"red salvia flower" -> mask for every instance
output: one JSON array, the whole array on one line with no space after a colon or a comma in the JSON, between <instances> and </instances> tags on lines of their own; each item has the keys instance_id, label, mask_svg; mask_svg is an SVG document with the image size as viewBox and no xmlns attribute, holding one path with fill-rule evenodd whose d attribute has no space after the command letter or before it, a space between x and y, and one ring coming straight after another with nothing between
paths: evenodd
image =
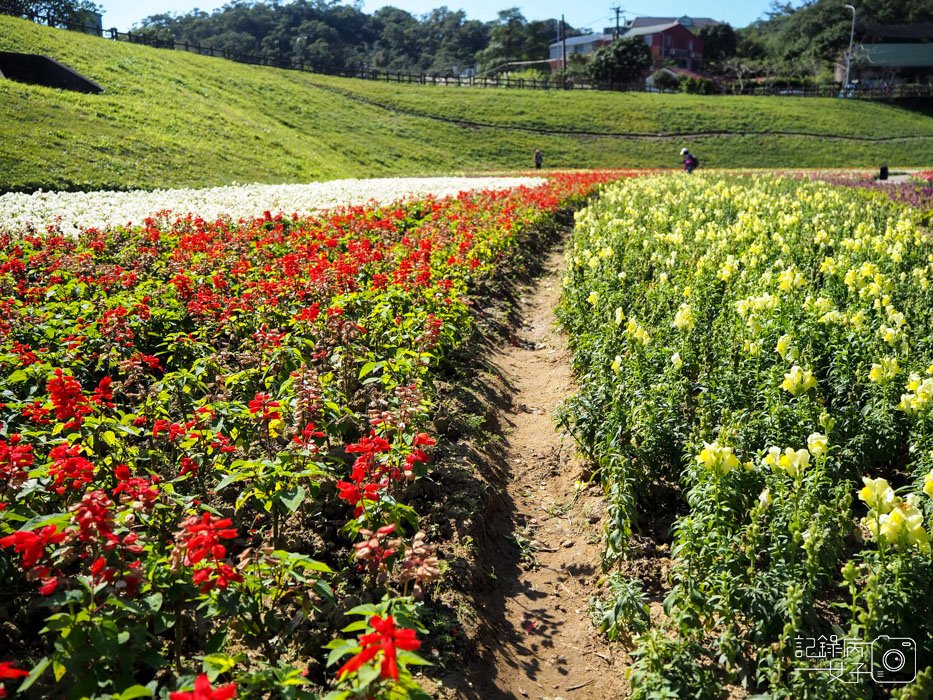
<instances>
[{"instance_id":1,"label":"red salvia flower","mask_svg":"<svg viewBox=\"0 0 933 700\"><path fill-rule=\"evenodd\" d=\"M67 488L78 489L93 480L94 474L94 465L86 459L80 456L82 450L81 445L72 445L68 443L63 443L53 448L50 453L50 457L53 461L49 469L49 475L54 477L54 490L59 494L64 494Z\"/></svg>"},{"instance_id":2,"label":"red salvia flower","mask_svg":"<svg viewBox=\"0 0 933 700\"><path fill-rule=\"evenodd\" d=\"M22 412L23 417L38 425L46 425L50 423L47 417L52 411L44 407L40 401L37 400L23 407Z\"/></svg>"},{"instance_id":3,"label":"red salvia flower","mask_svg":"<svg viewBox=\"0 0 933 700\"><path fill-rule=\"evenodd\" d=\"M54 377L48 381L48 387L57 420L62 421L67 421L66 428L79 427L83 421L83 416L92 412L92 408L83 393L81 386L73 376L65 375L62 370L57 368Z\"/></svg>"},{"instance_id":4,"label":"red salvia flower","mask_svg":"<svg viewBox=\"0 0 933 700\"><path fill-rule=\"evenodd\" d=\"M158 484L160 480L157 475L150 478L140 477L133 477L128 466L120 463L115 469L115 474L119 482L112 492L114 496L119 496L122 503L129 504L135 509L150 510L158 499L159 495Z\"/></svg>"},{"instance_id":5,"label":"red salvia flower","mask_svg":"<svg viewBox=\"0 0 933 700\"><path fill-rule=\"evenodd\" d=\"M99 384L90 400L102 407L114 408L113 395L111 387L112 381L110 377L104 377Z\"/></svg>"},{"instance_id":6,"label":"red salvia flower","mask_svg":"<svg viewBox=\"0 0 933 700\"><path fill-rule=\"evenodd\" d=\"M231 528L232 520L228 518L214 518L209 512L204 512L200 517L192 516L181 523L181 529L179 533L179 542L186 550L185 563L189 565L196 564L206 559L222 559L226 554L226 550L220 539L232 539L237 537L237 532L235 528Z\"/></svg>"},{"instance_id":7,"label":"red salvia flower","mask_svg":"<svg viewBox=\"0 0 933 700\"><path fill-rule=\"evenodd\" d=\"M14 667L10 661L0 662L0 681L9 680L28 676L30 672ZM4 698L7 697L7 693L3 683L0 682L0 698Z\"/></svg>"},{"instance_id":8,"label":"red salvia flower","mask_svg":"<svg viewBox=\"0 0 933 700\"><path fill-rule=\"evenodd\" d=\"M119 543L119 538L113 533L114 523L113 500L112 502L103 490L96 490L85 494L80 502L69 509L72 513L72 522L79 528L76 537L79 542L102 546L105 550L113 550Z\"/></svg>"},{"instance_id":9,"label":"red salvia flower","mask_svg":"<svg viewBox=\"0 0 933 700\"><path fill-rule=\"evenodd\" d=\"M198 464L191 457L181 457L180 464L179 476L184 476L190 473L196 474L198 470Z\"/></svg>"},{"instance_id":10,"label":"red salvia flower","mask_svg":"<svg viewBox=\"0 0 933 700\"><path fill-rule=\"evenodd\" d=\"M211 566L203 568L197 569L192 576L192 581L198 586L201 593L206 593L215 588L226 589L230 583L243 581L242 575L235 569L227 563L216 563Z\"/></svg>"},{"instance_id":11,"label":"red salvia flower","mask_svg":"<svg viewBox=\"0 0 933 700\"><path fill-rule=\"evenodd\" d=\"M22 567L28 570L35 566L44 556L46 546L61 543L67 535L58 531L56 525L47 525L36 531L17 531L5 537L0 539L0 547L5 548L11 547L22 556Z\"/></svg>"},{"instance_id":12,"label":"red salvia flower","mask_svg":"<svg viewBox=\"0 0 933 700\"><path fill-rule=\"evenodd\" d=\"M212 690L208 676L202 673L195 679L193 691L176 691L169 694L170 700L230 700L236 697L236 683L232 683Z\"/></svg>"},{"instance_id":13,"label":"red salvia flower","mask_svg":"<svg viewBox=\"0 0 933 700\"><path fill-rule=\"evenodd\" d=\"M397 627L391 614L383 618L378 615L373 615L368 622L375 632L362 635L359 639L361 651L347 661L337 672L338 678L356 671L382 652L380 675L383 679L398 680L397 649L412 651L417 650L422 643L417 639L415 630Z\"/></svg>"},{"instance_id":14,"label":"red salvia flower","mask_svg":"<svg viewBox=\"0 0 933 700\"><path fill-rule=\"evenodd\" d=\"M271 400L270 394L257 392L253 400L249 402L249 412L254 415L261 412L261 419L265 421L279 420L281 417L279 410L280 402Z\"/></svg>"},{"instance_id":15,"label":"red salvia flower","mask_svg":"<svg viewBox=\"0 0 933 700\"><path fill-rule=\"evenodd\" d=\"M30 672L16 668L12 664L13 662L5 661L0 663L0 680L14 679L28 676Z\"/></svg>"},{"instance_id":16,"label":"red salvia flower","mask_svg":"<svg viewBox=\"0 0 933 700\"><path fill-rule=\"evenodd\" d=\"M176 534L176 546L171 556L174 568L182 564L186 566L205 565L195 568L192 579L203 594L215 588L226 589L230 583L244 580L239 572L228 564L221 561L226 555L226 547L221 543L221 539L232 539L238 536L236 529L231 527L232 521L228 518L215 518L207 511L198 516L192 516L184 520Z\"/></svg>"},{"instance_id":17,"label":"red salvia flower","mask_svg":"<svg viewBox=\"0 0 933 700\"><path fill-rule=\"evenodd\" d=\"M433 446L437 444L435 439L431 437L426 433L420 433L414 438L413 445L417 447L420 446Z\"/></svg>"},{"instance_id":18,"label":"red salvia flower","mask_svg":"<svg viewBox=\"0 0 933 700\"><path fill-rule=\"evenodd\" d=\"M12 487L18 486L27 478L29 469L33 466L34 458L32 446L20 443L22 439L18 433L10 436L9 442L0 439L0 483L5 481Z\"/></svg>"},{"instance_id":19,"label":"red salvia flower","mask_svg":"<svg viewBox=\"0 0 933 700\"><path fill-rule=\"evenodd\" d=\"M354 551L356 560L367 561L370 570L375 571L386 568L386 561L397 554L402 544L400 539L387 539L395 530L396 525L394 523L379 528L375 533L365 528L359 529L363 540L354 544Z\"/></svg>"}]
</instances>

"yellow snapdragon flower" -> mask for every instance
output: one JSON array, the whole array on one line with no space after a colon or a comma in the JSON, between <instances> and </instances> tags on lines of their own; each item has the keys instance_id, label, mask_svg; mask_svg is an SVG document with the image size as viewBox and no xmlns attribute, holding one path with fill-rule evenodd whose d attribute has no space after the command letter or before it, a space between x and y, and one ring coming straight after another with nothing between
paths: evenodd
<instances>
[{"instance_id":1,"label":"yellow snapdragon flower","mask_svg":"<svg viewBox=\"0 0 933 700\"><path fill-rule=\"evenodd\" d=\"M809 461L811 456L809 451L803 448L796 450L790 447L786 448L782 452L779 447L771 446L763 459L764 464L776 472L783 471L795 480L801 478L804 472L809 465Z\"/></svg>"},{"instance_id":2,"label":"yellow snapdragon flower","mask_svg":"<svg viewBox=\"0 0 933 700\"><path fill-rule=\"evenodd\" d=\"M859 499L866 503L870 509L882 514L890 512L900 500L885 478L877 478L873 479L867 476L863 476L864 487L858 493Z\"/></svg>"},{"instance_id":3,"label":"yellow snapdragon flower","mask_svg":"<svg viewBox=\"0 0 933 700\"><path fill-rule=\"evenodd\" d=\"M718 279L724 281L728 281L735 273L737 269L737 264L735 256L730 254L722 264L717 274Z\"/></svg>"},{"instance_id":4,"label":"yellow snapdragon flower","mask_svg":"<svg viewBox=\"0 0 933 700\"><path fill-rule=\"evenodd\" d=\"M651 337L647 330L638 323L636 319L633 318L629 320L626 328L626 332L629 336L643 345L647 345L651 342Z\"/></svg>"},{"instance_id":5,"label":"yellow snapdragon flower","mask_svg":"<svg viewBox=\"0 0 933 700\"><path fill-rule=\"evenodd\" d=\"M881 359L881 363L873 363L868 376L869 381L876 383L886 383L898 375L901 370L898 363L897 358L886 357Z\"/></svg>"},{"instance_id":6,"label":"yellow snapdragon flower","mask_svg":"<svg viewBox=\"0 0 933 700\"><path fill-rule=\"evenodd\" d=\"M928 377L917 383L914 379L915 375L912 374L908 386L909 393L902 394L897 408L912 416L916 416L927 411L933 402L933 378Z\"/></svg>"},{"instance_id":7,"label":"yellow snapdragon flower","mask_svg":"<svg viewBox=\"0 0 933 700\"><path fill-rule=\"evenodd\" d=\"M923 527L923 514L911 500L901 501L888 513L875 517L871 512L862 522L876 540L883 541L902 549L914 546L929 555L931 548L928 534Z\"/></svg>"},{"instance_id":8,"label":"yellow snapdragon flower","mask_svg":"<svg viewBox=\"0 0 933 700\"><path fill-rule=\"evenodd\" d=\"M673 326L679 329L688 331L694 328L696 321L695 316L690 305L686 303L682 303L679 307L675 315L673 322Z\"/></svg>"},{"instance_id":9,"label":"yellow snapdragon flower","mask_svg":"<svg viewBox=\"0 0 933 700\"><path fill-rule=\"evenodd\" d=\"M794 396L798 396L816 387L817 383L815 378L810 370L804 370L799 365L794 365L789 372L784 375L784 379L780 387L790 393Z\"/></svg>"},{"instance_id":10,"label":"yellow snapdragon flower","mask_svg":"<svg viewBox=\"0 0 933 700\"><path fill-rule=\"evenodd\" d=\"M704 442L704 447L701 451L695 458L696 462L702 465L715 474L719 476L723 476L729 472L739 467L740 463L734 452L733 448L725 446L720 446L718 442L708 443Z\"/></svg>"},{"instance_id":11,"label":"yellow snapdragon flower","mask_svg":"<svg viewBox=\"0 0 933 700\"><path fill-rule=\"evenodd\" d=\"M679 352L674 352L671 358L671 364L675 370L679 370L683 366L683 362Z\"/></svg>"},{"instance_id":12,"label":"yellow snapdragon flower","mask_svg":"<svg viewBox=\"0 0 933 700\"><path fill-rule=\"evenodd\" d=\"M620 371L622 363L622 359L620 355L616 355L611 367L612 372L618 374Z\"/></svg>"},{"instance_id":13,"label":"yellow snapdragon flower","mask_svg":"<svg viewBox=\"0 0 933 700\"><path fill-rule=\"evenodd\" d=\"M815 431L809 435L807 439L807 446L810 453L815 457L819 457L826 453L828 441L827 436Z\"/></svg>"},{"instance_id":14,"label":"yellow snapdragon flower","mask_svg":"<svg viewBox=\"0 0 933 700\"><path fill-rule=\"evenodd\" d=\"M775 350L781 357L782 359L786 359L787 352L793 339L790 334L784 334L778 339Z\"/></svg>"}]
</instances>

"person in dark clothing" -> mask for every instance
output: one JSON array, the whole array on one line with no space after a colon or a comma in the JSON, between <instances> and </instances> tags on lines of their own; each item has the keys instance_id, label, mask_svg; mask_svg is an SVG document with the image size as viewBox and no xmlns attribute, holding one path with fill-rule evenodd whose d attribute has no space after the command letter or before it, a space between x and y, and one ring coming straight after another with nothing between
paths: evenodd
<instances>
[{"instance_id":1,"label":"person in dark clothing","mask_svg":"<svg viewBox=\"0 0 933 700\"><path fill-rule=\"evenodd\" d=\"M536 148L534 152L534 161L536 169L541 169L543 162L543 156L542 152L540 148Z\"/></svg>"},{"instance_id":2,"label":"person in dark clothing","mask_svg":"<svg viewBox=\"0 0 933 700\"><path fill-rule=\"evenodd\" d=\"M683 163L684 169L687 173L691 173L698 167L699 163L698 159L693 155L689 151L686 147L681 150L681 155L683 158Z\"/></svg>"}]
</instances>

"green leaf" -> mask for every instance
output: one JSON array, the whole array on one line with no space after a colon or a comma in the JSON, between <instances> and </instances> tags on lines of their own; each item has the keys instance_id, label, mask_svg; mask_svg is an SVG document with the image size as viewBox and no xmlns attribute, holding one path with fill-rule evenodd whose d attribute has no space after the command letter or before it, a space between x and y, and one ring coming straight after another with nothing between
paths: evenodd
<instances>
[{"instance_id":1,"label":"green leaf","mask_svg":"<svg viewBox=\"0 0 933 700\"><path fill-rule=\"evenodd\" d=\"M380 668L376 666L364 665L357 672L357 679L362 686L367 686L378 678L380 674Z\"/></svg>"},{"instance_id":2,"label":"green leaf","mask_svg":"<svg viewBox=\"0 0 933 700\"><path fill-rule=\"evenodd\" d=\"M24 531L32 531L51 524L59 526L59 529L63 529L71 520L71 513L54 513L49 515L37 516L27 521L20 529Z\"/></svg>"},{"instance_id":3,"label":"green leaf","mask_svg":"<svg viewBox=\"0 0 933 700\"><path fill-rule=\"evenodd\" d=\"M305 492L304 488L300 486L296 486L296 487L287 491L278 492L277 499L292 513L296 511L303 501L305 496Z\"/></svg>"},{"instance_id":4,"label":"green leaf","mask_svg":"<svg viewBox=\"0 0 933 700\"><path fill-rule=\"evenodd\" d=\"M53 660L52 663L53 674L56 681L57 682L61 680L67 672L66 667L60 662L56 660Z\"/></svg>"},{"instance_id":5,"label":"green leaf","mask_svg":"<svg viewBox=\"0 0 933 700\"><path fill-rule=\"evenodd\" d=\"M108 597L108 603L118 608L126 610L135 614L143 616L148 612L139 602L135 601L121 599L115 596ZM130 638L127 632L127 640L119 642L122 644ZM121 632L121 637L125 633Z\"/></svg>"},{"instance_id":6,"label":"green leaf","mask_svg":"<svg viewBox=\"0 0 933 700\"><path fill-rule=\"evenodd\" d=\"M412 652L403 650L397 650L397 656L398 660L406 665L413 665L428 666L433 665L433 663Z\"/></svg>"},{"instance_id":7,"label":"green leaf","mask_svg":"<svg viewBox=\"0 0 933 700\"><path fill-rule=\"evenodd\" d=\"M150 611L155 612L159 611L161 609L163 602L163 594L160 592L156 592L143 599L144 603L149 607Z\"/></svg>"},{"instance_id":8,"label":"green leaf","mask_svg":"<svg viewBox=\"0 0 933 700\"><path fill-rule=\"evenodd\" d=\"M18 689L18 693L26 692L35 682L45 671L51 663L51 659L44 657L32 669L28 677L23 682Z\"/></svg>"},{"instance_id":9,"label":"green leaf","mask_svg":"<svg viewBox=\"0 0 933 700\"><path fill-rule=\"evenodd\" d=\"M203 669L208 674L212 681L216 680L217 676L228 672L234 668L239 660L234 656L221 653L207 654L202 658Z\"/></svg>"},{"instance_id":10,"label":"green leaf","mask_svg":"<svg viewBox=\"0 0 933 700\"><path fill-rule=\"evenodd\" d=\"M384 606L372 604L361 604L347 611L346 614L351 615L363 615L370 616L376 614L382 615L384 611Z\"/></svg>"},{"instance_id":11,"label":"green leaf","mask_svg":"<svg viewBox=\"0 0 933 700\"><path fill-rule=\"evenodd\" d=\"M109 430L100 435L102 440L107 446L112 447L118 447L119 442L114 432Z\"/></svg>"},{"instance_id":12,"label":"green leaf","mask_svg":"<svg viewBox=\"0 0 933 700\"><path fill-rule=\"evenodd\" d=\"M352 697L352 693L349 691L335 691L337 690L329 692L326 696L324 696L323 700L348 700Z\"/></svg>"},{"instance_id":13,"label":"green leaf","mask_svg":"<svg viewBox=\"0 0 933 700\"><path fill-rule=\"evenodd\" d=\"M381 368L384 363L375 361L371 361L364 364L361 368L358 377L361 380L376 369Z\"/></svg>"},{"instance_id":14,"label":"green leaf","mask_svg":"<svg viewBox=\"0 0 933 700\"><path fill-rule=\"evenodd\" d=\"M364 630L369 627L368 621L366 619L362 619L353 622L346 626L341 630L344 632L356 632Z\"/></svg>"},{"instance_id":15,"label":"green leaf","mask_svg":"<svg viewBox=\"0 0 933 700\"><path fill-rule=\"evenodd\" d=\"M284 550L276 550L271 554L280 560L284 563L302 568L311 571L316 571L324 573L333 573L333 570L327 565L321 562L315 560L306 555L301 554Z\"/></svg>"},{"instance_id":16,"label":"green leaf","mask_svg":"<svg viewBox=\"0 0 933 700\"><path fill-rule=\"evenodd\" d=\"M18 369L10 374L7 380L10 383L21 383L27 381L29 377L28 373L22 369Z\"/></svg>"},{"instance_id":17,"label":"green leaf","mask_svg":"<svg viewBox=\"0 0 933 700\"><path fill-rule=\"evenodd\" d=\"M238 473L232 473L234 474L229 474L220 481L215 487L215 491L218 491L226 487L235 482L243 479L245 475Z\"/></svg>"},{"instance_id":18,"label":"green leaf","mask_svg":"<svg viewBox=\"0 0 933 700\"><path fill-rule=\"evenodd\" d=\"M327 659L326 664L327 667L334 665L338 660L349 653L354 652L360 649L359 644L353 640L335 640L330 643L324 648L331 648L332 650Z\"/></svg>"},{"instance_id":19,"label":"green leaf","mask_svg":"<svg viewBox=\"0 0 933 700\"><path fill-rule=\"evenodd\" d=\"M139 685L133 685L125 690L117 696L114 696L114 700L134 700L138 698L149 697L153 697L153 690L145 686Z\"/></svg>"}]
</instances>

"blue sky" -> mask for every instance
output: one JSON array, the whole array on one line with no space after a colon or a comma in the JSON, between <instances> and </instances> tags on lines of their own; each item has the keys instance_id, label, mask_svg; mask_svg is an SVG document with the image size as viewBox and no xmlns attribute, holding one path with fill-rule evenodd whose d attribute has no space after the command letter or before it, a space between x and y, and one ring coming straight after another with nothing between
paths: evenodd
<instances>
[{"instance_id":1,"label":"blue sky","mask_svg":"<svg viewBox=\"0 0 933 700\"><path fill-rule=\"evenodd\" d=\"M767 0L754 0L750 3L743 0L637 0L631 5L610 0L577 0L571 3L554 0L539 0L524 2L520 0L429 0L363 0L363 11L370 13L385 5L391 5L419 15L446 4L450 10L464 9L469 18L485 21L496 18L498 11L517 6L528 20L558 18L563 13L567 22L575 27L590 27L596 31L614 23L613 5L622 6L624 18L632 18L639 15L709 17L730 23L735 27L743 27L762 16L769 7ZM123 32L148 15L166 12L182 14L196 8L208 12L224 6L225 0L148 0L144 2L120 0L96 0L104 9L103 24L105 28L117 27Z\"/></svg>"}]
</instances>

